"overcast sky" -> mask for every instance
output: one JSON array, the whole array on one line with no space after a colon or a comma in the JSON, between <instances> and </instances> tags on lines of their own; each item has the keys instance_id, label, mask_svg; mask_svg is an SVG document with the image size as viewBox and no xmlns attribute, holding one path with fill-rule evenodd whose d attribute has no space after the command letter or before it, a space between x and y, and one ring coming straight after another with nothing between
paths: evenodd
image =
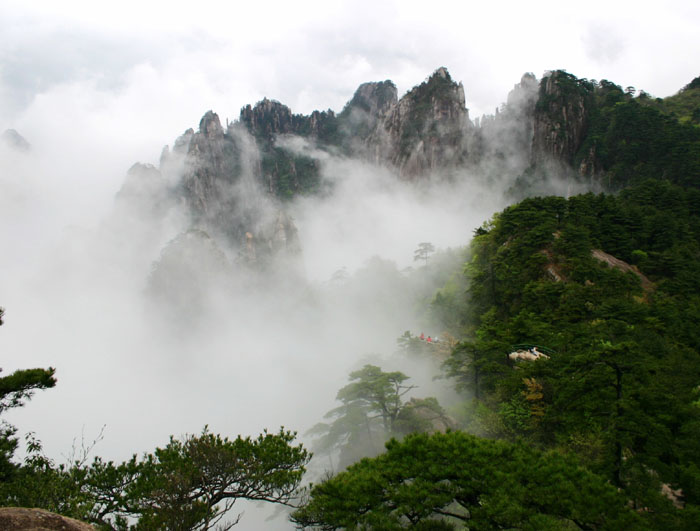
<instances>
[{"instance_id":1,"label":"overcast sky","mask_svg":"<svg viewBox=\"0 0 700 531\"><path fill-rule=\"evenodd\" d=\"M236 119L241 106L268 97L289 105L294 112L308 113L314 109L340 110L361 82L392 79L402 95L440 66L447 67L455 79L463 82L472 118L494 111L524 72L533 72L539 79L545 70L562 68L582 78L608 79L624 86L632 85L660 97L669 96L700 74L700 65L694 62L700 43L700 3L688 1L646 2L589 1L582 3L555 1L523 2L388 1L382 0L229 2L211 1L185 2L130 0L111 2L68 0L0 1L0 131L13 126L35 144L54 131L77 129L91 137L91 142L113 144L124 155L156 162L161 147L189 127L195 127L205 110L213 109L223 118ZM65 141L77 139L73 132Z\"/></svg>"}]
</instances>

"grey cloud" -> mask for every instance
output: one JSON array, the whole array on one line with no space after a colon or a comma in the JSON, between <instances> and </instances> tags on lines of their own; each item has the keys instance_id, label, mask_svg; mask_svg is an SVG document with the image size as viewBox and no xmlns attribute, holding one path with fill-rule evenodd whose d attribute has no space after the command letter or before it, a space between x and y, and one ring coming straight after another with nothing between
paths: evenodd
<instances>
[{"instance_id":1,"label":"grey cloud","mask_svg":"<svg viewBox=\"0 0 700 531\"><path fill-rule=\"evenodd\" d=\"M189 54L201 51L210 53L221 45L218 41L199 32L145 35L98 34L79 29L52 28L45 32L38 27L28 26L24 32L0 24L0 32L11 37L0 44L0 85L4 88L5 112L11 118L20 115L36 96L49 90L58 85L79 81L90 80L98 90L113 92L126 88L126 74L138 64L149 64L156 68L162 67L169 59L186 50Z\"/></svg>"},{"instance_id":2,"label":"grey cloud","mask_svg":"<svg viewBox=\"0 0 700 531\"><path fill-rule=\"evenodd\" d=\"M612 63L618 60L624 52L626 48L625 40L617 31L616 27L602 23L588 25L587 31L582 36L582 43L586 54L589 58L598 63Z\"/></svg>"}]
</instances>

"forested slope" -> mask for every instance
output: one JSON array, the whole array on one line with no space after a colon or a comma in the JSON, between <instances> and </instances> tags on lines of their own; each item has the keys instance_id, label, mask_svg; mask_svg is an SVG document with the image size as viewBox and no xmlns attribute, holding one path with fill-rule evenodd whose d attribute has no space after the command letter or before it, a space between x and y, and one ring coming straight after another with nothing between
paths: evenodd
<instances>
[{"instance_id":1,"label":"forested slope","mask_svg":"<svg viewBox=\"0 0 700 531\"><path fill-rule=\"evenodd\" d=\"M647 516L652 519L666 511L656 506L662 483L679 490L677 504L687 503L686 514L700 501L700 449L696 441L700 440L700 328L700 192L659 181L646 181L615 196L587 194L566 199L559 197L532 198L510 207L479 229L471 245L471 258L464 269L468 284L459 332L463 339L445 365L460 387L473 393L471 428L487 436L511 439L524 438L536 446L559 449L579 456L581 463L626 491L635 507L655 507ZM534 347L546 355L535 361L517 361L509 353Z\"/></svg>"},{"instance_id":2,"label":"forested slope","mask_svg":"<svg viewBox=\"0 0 700 531\"><path fill-rule=\"evenodd\" d=\"M414 434L387 444L386 454L360 462L313 488L309 502L292 516L299 525L333 529L347 528L486 529L695 529L700 521L700 355L700 215L700 191L650 179L614 195L530 198L508 208L475 231L467 263L436 295L432 304L433 315L445 317L450 333L460 339L443 366L446 378L461 392L462 402L450 410L458 418L459 430L443 434Z\"/></svg>"}]
</instances>

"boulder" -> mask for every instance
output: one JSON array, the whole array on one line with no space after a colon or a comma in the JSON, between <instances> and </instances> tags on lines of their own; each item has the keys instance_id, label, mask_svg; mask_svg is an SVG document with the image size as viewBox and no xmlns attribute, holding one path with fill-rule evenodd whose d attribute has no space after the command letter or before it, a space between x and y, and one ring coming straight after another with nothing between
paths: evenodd
<instances>
[{"instance_id":1,"label":"boulder","mask_svg":"<svg viewBox=\"0 0 700 531\"><path fill-rule=\"evenodd\" d=\"M96 531L92 525L67 517L56 514L42 509L28 508L5 507L0 509L0 531L6 530L58 531Z\"/></svg>"}]
</instances>

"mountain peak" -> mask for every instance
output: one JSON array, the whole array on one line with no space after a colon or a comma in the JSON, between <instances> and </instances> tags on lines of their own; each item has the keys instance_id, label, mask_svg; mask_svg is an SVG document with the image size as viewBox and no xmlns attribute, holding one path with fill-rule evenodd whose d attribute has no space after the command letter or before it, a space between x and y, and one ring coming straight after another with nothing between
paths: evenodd
<instances>
[{"instance_id":1,"label":"mountain peak","mask_svg":"<svg viewBox=\"0 0 700 531\"><path fill-rule=\"evenodd\" d=\"M199 128L200 133L209 138L213 138L222 137L224 133L218 115L209 109L204 115L200 121Z\"/></svg>"},{"instance_id":2,"label":"mountain peak","mask_svg":"<svg viewBox=\"0 0 700 531\"><path fill-rule=\"evenodd\" d=\"M441 66L432 74L431 79L436 76L451 81L451 77L446 67Z\"/></svg>"},{"instance_id":3,"label":"mountain peak","mask_svg":"<svg viewBox=\"0 0 700 531\"><path fill-rule=\"evenodd\" d=\"M348 103L343 111L344 114L348 114L352 109L359 109L367 113L371 116L375 117L388 111L398 100L398 94L395 84L389 80L378 82L369 82L361 84L355 92L352 99Z\"/></svg>"},{"instance_id":4,"label":"mountain peak","mask_svg":"<svg viewBox=\"0 0 700 531\"><path fill-rule=\"evenodd\" d=\"M691 81L691 82L684 87L683 87L682 91L686 91L692 89L696 89L700 88L700 76L699 76L695 78Z\"/></svg>"},{"instance_id":5,"label":"mountain peak","mask_svg":"<svg viewBox=\"0 0 700 531\"><path fill-rule=\"evenodd\" d=\"M294 132L294 117L290 108L283 104L275 100L265 98L253 106L247 105L240 110L239 121L255 136L261 137L271 140L276 134L285 134Z\"/></svg>"}]
</instances>

